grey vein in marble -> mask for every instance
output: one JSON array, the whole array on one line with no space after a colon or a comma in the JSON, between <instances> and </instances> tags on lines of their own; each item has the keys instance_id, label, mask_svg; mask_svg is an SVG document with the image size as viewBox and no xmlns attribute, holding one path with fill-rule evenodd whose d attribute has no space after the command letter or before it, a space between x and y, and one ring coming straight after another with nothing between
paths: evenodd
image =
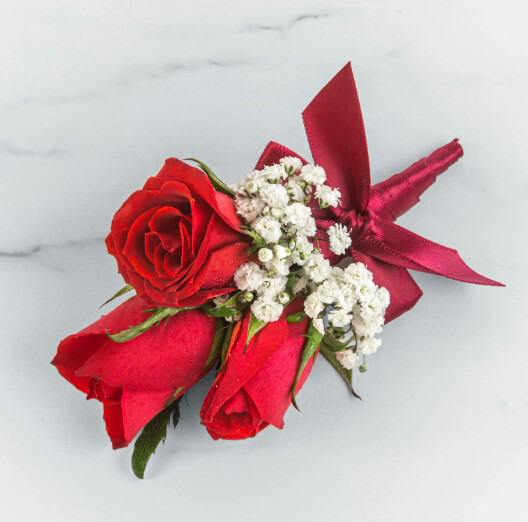
<instances>
[{"instance_id":1,"label":"grey vein in marble","mask_svg":"<svg viewBox=\"0 0 528 522\"><path fill-rule=\"evenodd\" d=\"M8 141L0 142L0 153L4 155L19 157L40 158L49 158L71 154L71 151L63 148L56 148L42 149L42 150L20 146Z\"/></svg>"},{"instance_id":2,"label":"grey vein in marble","mask_svg":"<svg viewBox=\"0 0 528 522\"><path fill-rule=\"evenodd\" d=\"M97 99L101 96L101 92L95 91L90 91L88 92L80 93L69 96L43 97L42 98L36 97L32 97L24 98L16 102L14 102L6 106L6 110L13 110L21 108L21 107L37 105L53 107L57 107L63 105L72 103L90 101Z\"/></svg>"},{"instance_id":3,"label":"grey vein in marble","mask_svg":"<svg viewBox=\"0 0 528 522\"><path fill-rule=\"evenodd\" d=\"M288 32L297 25L306 21L322 19L331 16L329 13L322 13L320 14L305 14L294 17L290 21L283 25L271 25L255 24L247 25L240 31L241 33L270 32L275 32L284 34Z\"/></svg>"},{"instance_id":4,"label":"grey vein in marble","mask_svg":"<svg viewBox=\"0 0 528 522\"><path fill-rule=\"evenodd\" d=\"M75 240L58 243L41 243L30 246L26 249L9 251L0 249L0 258L29 258L34 256L44 250L55 250L64 248L88 246L104 243L105 237L95 237L82 240Z\"/></svg>"}]
</instances>

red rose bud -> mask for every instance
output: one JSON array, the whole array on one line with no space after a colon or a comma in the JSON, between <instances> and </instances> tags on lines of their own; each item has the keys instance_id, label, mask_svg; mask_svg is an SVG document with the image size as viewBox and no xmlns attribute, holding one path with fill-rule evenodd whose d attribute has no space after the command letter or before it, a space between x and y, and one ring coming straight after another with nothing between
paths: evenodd
<instances>
[{"instance_id":1,"label":"red rose bud","mask_svg":"<svg viewBox=\"0 0 528 522\"><path fill-rule=\"evenodd\" d=\"M214 190L207 175L200 170L171 157L167 161L156 177L149 178L142 189L133 193L116 213L112 222L111 231L106 240L107 249L117 260L118 270L128 284L132 285L139 296L155 304L170 307L185 307L201 305L212 298L236 290L232 277L238 266L247 261L247 253L250 246L248 236L240 232L239 226L243 224L236 214L234 202L229 196Z\"/></svg>"},{"instance_id":2,"label":"red rose bud","mask_svg":"<svg viewBox=\"0 0 528 522\"><path fill-rule=\"evenodd\" d=\"M212 438L217 439L222 438L231 440L252 437L270 424L282 430L284 424L283 417L291 403L291 390L300 366L301 356L306 340L305 336L308 326L308 319L296 324L286 322L286 316L302 310L302 301L296 300L289 305L279 320L267 324L251 339L244 356L249 322L249 312L243 321L235 326L226 365L207 395L200 411L202 421ZM310 359L296 387L296 393L300 390L312 368L314 362Z\"/></svg>"},{"instance_id":3,"label":"red rose bud","mask_svg":"<svg viewBox=\"0 0 528 522\"><path fill-rule=\"evenodd\" d=\"M105 332L117 333L144 320L148 315L142 312L148 308L145 301L137 297L133 297L79 333L69 336L60 343L56 356L52 361L61 375L90 398L96 398L104 404L104 421L114 449L127 446L140 430L169 403L190 388L207 373L212 363L206 367L215 335L215 321L200 310L184 311L126 343L116 343L108 338Z\"/></svg>"}]
</instances>

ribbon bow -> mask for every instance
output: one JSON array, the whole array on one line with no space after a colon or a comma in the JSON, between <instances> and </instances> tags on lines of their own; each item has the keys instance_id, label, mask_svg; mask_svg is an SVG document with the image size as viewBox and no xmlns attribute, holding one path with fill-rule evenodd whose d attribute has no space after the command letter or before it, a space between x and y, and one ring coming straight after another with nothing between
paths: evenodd
<instances>
[{"instance_id":1,"label":"ribbon bow","mask_svg":"<svg viewBox=\"0 0 528 522\"><path fill-rule=\"evenodd\" d=\"M498 286L505 286L480 275L467 266L455 250L430 241L394 223L396 219L417 203L421 194L435 181L438 176L463 155L463 150L456 139L402 172L371 187L367 144L359 101L350 63L348 63L317 95L303 112L303 120L314 162L325 169L328 184L340 190L342 207L314 210L318 230L317 237L322 239L330 226L337 222L344 224L351 230L352 244L347 253L356 262L363 262L372 273L376 284L388 288L392 300L386 314L387 322L411 309L423 293L407 270L411 269L443 276L469 283ZM303 158L278 143L269 142L257 163L256 170L275 163L285 156L296 156L306 163ZM321 248L326 257L334 256L333 263L342 259L330 252L324 242Z\"/></svg>"}]
</instances>

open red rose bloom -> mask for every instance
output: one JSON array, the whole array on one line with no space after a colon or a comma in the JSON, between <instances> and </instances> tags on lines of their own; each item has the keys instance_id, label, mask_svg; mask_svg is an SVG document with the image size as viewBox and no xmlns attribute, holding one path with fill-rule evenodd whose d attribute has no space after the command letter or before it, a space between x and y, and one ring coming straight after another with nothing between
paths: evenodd
<instances>
[{"instance_id":1,"label":"open red rose bloom","mask_svg":"<svg viewBox=\"0 0 528 522\"><path fill-rule=\"evenodd\" d=\"M148 459L165 436L169 421L178 424L180 397L213 369L216 373L200 411L201 421L213 439L241 439L254 436L269 425L282 429L287 411L307 379L316 359L323 357L331 363L355 396L351 381L353 368L365 371L365 357L374 353L381 342L376 336L385 324L412 308L423 294L408 270L416 270L476 284L502 286L468 268L455 250L439 245L395 224L396 219L419 201L421 194L463 154L457 139L385 181L371 187L368 154L360 107L351 68L348 63L320 92L302 113L315 166L276 142L269 142L252 173L231 189L199 161L200 169L173 158L167 160L159 173L126 200L114 216L106 244L126 285L114 298L133 290L137 294L80 332L63 339L52 362L63 377L82 392L102 402L105 424L114 449L127 446L139 433L132 458L133 473L142 478Z\"/></svg>"},{"instance_id":2,"label":"open red rose bloom","mask_svg":"<svg viewBox=\"0 0 528 522\"><path fill-rule=\"evenodd\" d=\"M236 215L233 199L222 193L214 190L207 176L200 170L176 159L172 158L167 160L158 175L148 179L143 188L133 193L116 213L106 243L108 250L117 260L119 272L127 283L133 286L138 294L152 304L170 307L184 307L200 305L215 297L236 289L231 278L237 267L246 260L249 247L247 237L240 232L241 219Z\"/></svg>"}]
</instances>

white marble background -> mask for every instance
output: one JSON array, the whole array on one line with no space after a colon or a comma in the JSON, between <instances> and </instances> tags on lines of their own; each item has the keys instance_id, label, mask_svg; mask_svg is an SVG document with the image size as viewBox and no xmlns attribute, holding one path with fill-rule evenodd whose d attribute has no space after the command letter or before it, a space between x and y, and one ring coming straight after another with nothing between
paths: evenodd
<instances>
[{"instance_id":1,"label":"white marble background","mask_svg":"<svg viewBox=\"0 0 528 522\"><path fill-rule=\"evenodd\" d=\"M526 520L526 474L528 459L527 345L523 329L526 319L527 129L526 8L520 0L239 1L115 1L3 0L0 4L0 258L1 319L0 406L0 510L3 520L104 521L185 520L421 521ZM198 411L210 380L190 392L180 425L149 464L147 481L136 481L129 468L131 448L114 453L105 434L99 402L88 402L49 365L59 340L98 318L98 305L122 285L103 243L114 210L171 156L201 158L231 183L251 169L267 141L273 139L309 156L300 113L313 96L349 59L353 64L365 118L374 181L381 180L457 136L467 153L400 222L418 233L458 249L473 268L508 285L505 289L472 286L422 274L415 275L425 294L414 310L385 329L382 349L370 360L369 371L355 381L364 402L352 400L325 360L320 359L299 400L304 413L288 412L285 430L267 429L255 439L241 442L212 441L199 423Z\"/></svg>"}]
</instances>

